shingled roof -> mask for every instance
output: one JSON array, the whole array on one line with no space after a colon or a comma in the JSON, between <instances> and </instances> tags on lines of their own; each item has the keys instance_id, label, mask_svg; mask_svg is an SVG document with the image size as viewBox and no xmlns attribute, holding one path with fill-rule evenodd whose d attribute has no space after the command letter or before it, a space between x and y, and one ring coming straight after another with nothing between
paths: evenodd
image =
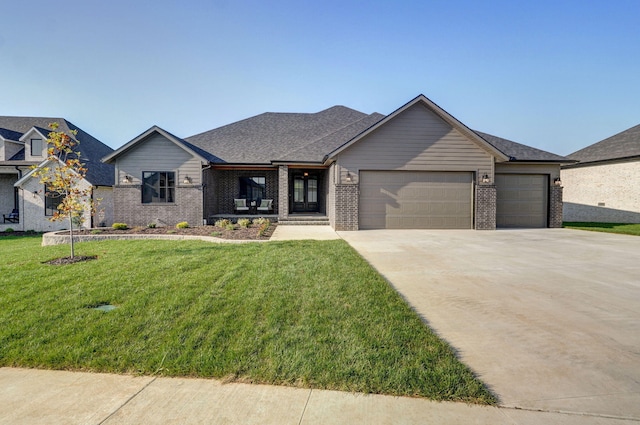
<instances>
[{"instance_id":1,"label":"shingled roof","mask_svg":"<svg viewBox=\"0 0 640 425\"><path fill-rule=\"evenodd\" d=\"M114 150L64 118L38 117L22 117L0 116L0 133L4 138L17 141L20 137L34 127L45 136L50 132L49 124L56 121L59 125L58 130L67 134L79 142L77 148L81 153L81 159L85 164L87 169L86 180L97 186L111 186L114 182L114 169L113 165L102 163L100 159ZM5 165L20 161L24 162L24 150L21 150L8 161L4 161ZM71 130L77 130L77 135L73 136Z\"/></svg>"},{"instance_id":2,"label":"shingled roof","mask_svg":"<svg viewBox=\"0 0 640 425\"><path fill-rule=\"evenodd\" d=\"M568 157L574 160L580 161L580 164L633 158L640 157L640 124L628 129L596 143L568 155Z\"/></svg>"},{"instance_id":3,"label":"shingled roof","mask_svg":"<svg viewBox=\"0 0 640 425\"><path fill-rule=\"evenodd\" d=\"M489 134L474 130L474 132L500 151L509 157L509 162L545 162L568 163L575 162L568 158L538 149Z\"/></svg>"},{"instance_id":4,"label":"shingled roof","mask_svg":"<svg viewBox=\"0 0 640 425\"><path fill-rule=\"evenodd\" d=\"M188 143L217 156L213 163L246 164L269 164L273 161L302 162L321 162L325 154L382 119L383 115L374 113L370 115L342 106L335 106L316 113L265 113L184 139Z\"/></svg>"}]
</instances>

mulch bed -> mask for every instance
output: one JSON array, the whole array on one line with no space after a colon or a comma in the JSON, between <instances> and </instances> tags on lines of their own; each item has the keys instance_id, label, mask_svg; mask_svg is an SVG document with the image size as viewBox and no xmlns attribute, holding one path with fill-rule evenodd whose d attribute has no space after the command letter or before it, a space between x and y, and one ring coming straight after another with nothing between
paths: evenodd
<instances>
[{"instance_id":1,"label":"mulch bed","mask_svg":"<svg viewBox=\"0 0 640 425\"><path fill-rule=\"evenodd\" d=\"M237 228L233 230L209 225L192 227L184 229L178 229L174 227L158 227L154 228L140 227L135 227L124 230L117 230L110 228L105 228L75 231L74 234L85 235L111 235L134 234L164 234L183 235L206 236L213 236L223 239L246 240L269 240L278 225L272 223L266 231L260 236L258 235L259 229L259 225L252 225L247 228Z\"/></svg>"},{"instance_id":2,"label":"mulch bed","mask_svg":"<svg viewBox=\"0 0 640 425\"><path fill-rule=\"evenodd\" d=\"M97 259L97 256L74 256L73 258L69 257L66 257L58 258L45 262L46 264L55 265L64 265L76 263L86 261Z\"/></svg>"}]
</instances>

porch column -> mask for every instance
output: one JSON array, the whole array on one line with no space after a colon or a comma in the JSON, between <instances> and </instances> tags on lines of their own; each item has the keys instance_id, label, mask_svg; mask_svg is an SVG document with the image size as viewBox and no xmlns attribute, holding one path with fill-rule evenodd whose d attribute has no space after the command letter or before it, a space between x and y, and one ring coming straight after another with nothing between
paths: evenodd
<instances>
[{"instance_id":1,"label":"porch column","mask_svg":"<svg viewBox=\"0 0 640 425\"><path fill-rule=\"evenodd\" d=\"M278 172L278 217L279 221L284 220L288 218L289 201L289 189L288 166L284 165L280 165Z\"/></svg>"},{"instance_id":2,"label":"porch column","mask_svg":"<svg viewBox=\"0 0 640 425\"><path fill-rule=\"evenodd\" d=\"M549 204L549 228L561 228L563 221L563 187L552 184L550 188Z\"/></svg>"},{"instance_id":3,"label":"porch column","mask_svg":"<svg viewBox=\"0 0 640 425\"><path fill-rule=\"evenodd\" d=\"M475 223L475 230L496 230L496 212L497 214L496 206L496 186L492 184L478 184L476 187L476 200Z\"/></svg>"}]
</instances>

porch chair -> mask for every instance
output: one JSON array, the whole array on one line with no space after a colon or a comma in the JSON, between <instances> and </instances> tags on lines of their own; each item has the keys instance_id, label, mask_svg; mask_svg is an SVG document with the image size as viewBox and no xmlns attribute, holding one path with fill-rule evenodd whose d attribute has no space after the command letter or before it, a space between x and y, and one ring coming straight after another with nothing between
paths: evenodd
<instances>
[{"instance_id":1,"label":"porch chair","mask_svg":"<svg viewBox=\"0 0 640 425\"><path fill-rule=\"evenodd\" d=\"M257 208L257 212L261 212L268 213L272 211L273 209L273 200L271 199L262 199L259 206Z\"/></svg>"},{"instance_id":2,"label":"porch chair","mask_svg":"<svg viewBox=\"0 0 640 425\"><path fill-rule=\"evenodd\" d=\"M18 223L19 221L19 210L17 209L13 209L11 213L7 215L3 214L3 218L5 224L7 222L14 223Z\"/></svg>"},{"instance_id":3,"label":"porch chair","mask_svg":"<svg viewBox=\"0 0 640 425\"><path fill-rule=\"evenodd\" d=\"M234 199L234 211L236 214L241 213L248 213L249 210L249 206L247 206L246 199Z\"/></svg>"}]
</instances>

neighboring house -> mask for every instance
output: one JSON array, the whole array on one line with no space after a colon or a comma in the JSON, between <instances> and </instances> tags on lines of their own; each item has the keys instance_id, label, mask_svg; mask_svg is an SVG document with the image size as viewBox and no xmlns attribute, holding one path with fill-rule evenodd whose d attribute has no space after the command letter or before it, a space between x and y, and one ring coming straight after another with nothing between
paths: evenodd
<instances>
[{"instance_id":1,"label":"neighboring house","mask_svg":"<svg viewBox=\"0 0 640 425\"><path fill-rule=\"evenodd\" d=\"M561 173L565 190L564 221L636 223L640 223L640 124L578 151L567 156L578 163L563 166Z\"/></svg>"},{"instance_id":2,"label":"neighboring house","mask_svg":"<svg viewBox=\"0 0 640 425\"><path fill-rule=\"evenodd\" d=\"M560 227L562 222L562 189L558 184L561 163L568 162L566 158L483 133L474 132L421 94L389 115L362 113L339 105L316 113L266 113L183 139L154 126L104 158L105 163L115 164L114 219L132 225L145 225L154 221L172 225L180 221L199 223L234 214L234 198L246 198L250 204L265 199L273 199L273 213L281 223L300 216L321 215L337 230L392 228L427 228L494 229L498 227Z\"/></svg>"},{"instance_id":3,"label":"neighboring house","mask_svg":"<svg viewBox=\"0 0 640 425\"><path fill-rule=\"evenodd\" d=\"M98 207L98 214L93 218L87 211L84 226L88 227L112 223L113 209L112 195L114 180L113 166L99 160L114 150L63 118L24 117L12 117L2 116L0 120L0 212L7 216L14 210L18 210L19 214L18 222L0 222L0 230L6 229L44 231L63 229L68 228L68 223L64 221L50 222L50 218L58 205L60 198L46 196L47 190L39 179L32 176L33 168L47 165L47 139L50 132L49 124L56 121L59 125L58 131L64 132L79 142L75 150L81 152L81 159L88 171L81 185L92 188L92 197L102 199ZM77 129L76 137L70 132Z\"/></svg>"}]
</instances>

